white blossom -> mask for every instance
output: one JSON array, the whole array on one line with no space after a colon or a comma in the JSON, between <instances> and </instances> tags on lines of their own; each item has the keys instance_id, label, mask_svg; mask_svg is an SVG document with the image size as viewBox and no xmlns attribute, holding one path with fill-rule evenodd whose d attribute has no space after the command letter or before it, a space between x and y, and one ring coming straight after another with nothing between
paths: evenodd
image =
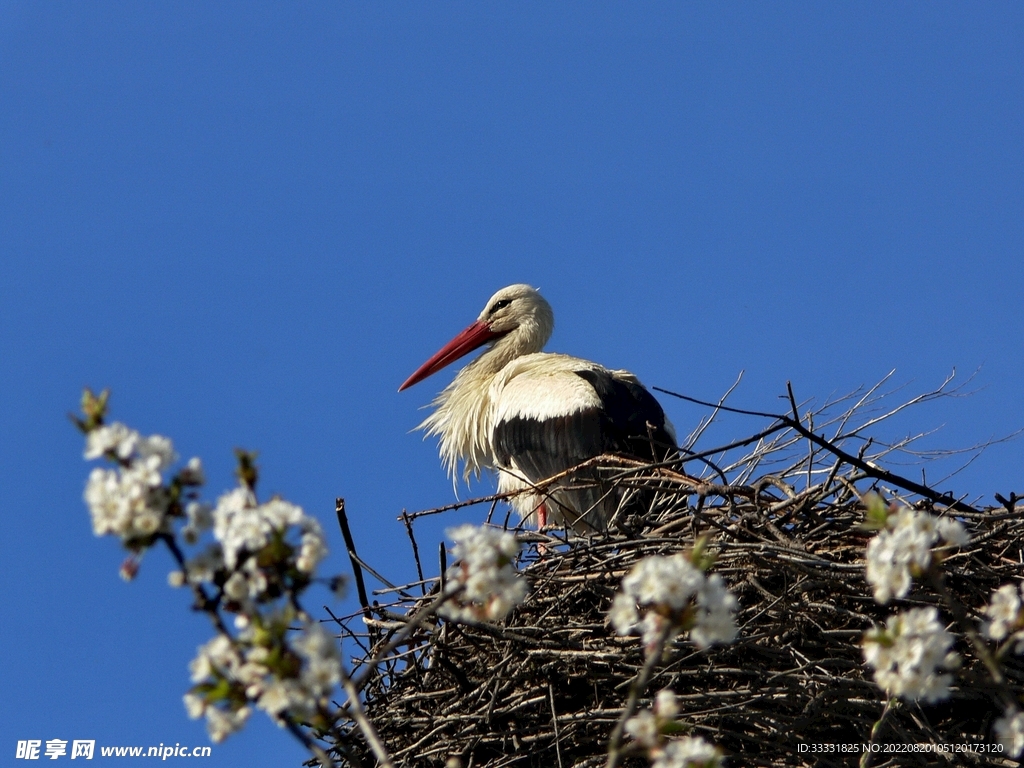
<instances>
[{"instance_id":1,"label":"white blossom","mask_svg":"<svg viewBox=\"0 0 1024 768\"><path fill-rule=\"evenodd\" d=\"M150 535L158 531L163 523L167 503L152 492L163 482L159 474L139 462L128 467L113 469L94 468L90 474L84 495L86 503L89 508L95 535L114 534L126 540Z\"/></svg>"},{"instance_id":2,"label":"white blossom","mask_svg":"<svg viewBox=\"0 0 1024 768\"><path fill-rule=\"evenodd\" d=\"M271 673L268 667L263 663L266 659L266 648L255 648L248 651L245 656L245 661L234 672L233 678L244 687L247 698L254 700L259 698L266 689L268 682L267 676ZM262 655L254 655L251 651L262 651Z\"/></svg>"},{"instance_id":3,"label":"white blossom","mask_svg":"<svg viewBox=\"0 0 1024 768\"><path fill-rule=\"evenodd\" d=\"M679 706L674 692L670 689L662 689L656 696L653 709L654 713L661 719L668 721L674 720L679 715Z\"/></svg>"},{"instance_id":4,"label":"white blossom","mask_svg":"<svg viewBox=\"0 0 1024 768\"><path fill-rule=\"evenodd\" d=\"M242 568L232 573L225 583L223 589L227 597L237 602L245 602L252 598L257 598L265 591L268 585L265 575L255 564L254 560L249 559Z\"/></svg>"},{"instance_id":5,"label":"white blossom","mask_svg":"<svg viewBox=\"0 0 1024 768\"><path fill-rule=\"evenodd\" d=\"M970 541L969 536L960 522L950 518L938 518L926 512L903 507L896 512L888 515L883 529L869 542L866 552L866 580L874 587L874 599L881 604L886 604L893 598L903 598L909 591L913 577L926 571L932 563L932 551L940 539L953 546L964 546Z\"/></svg>"},{"instance_id":6,"label":"white blossom","mask_svg":"<svg viewBox=\"0 0 1024 768\"><path fill-rule=\"evenodd\" d=\"M186 693L183 698L187 713L190 719L197 719L202 716L205 712L207 704L205 698L199 695L192 693Z\"/></svg>"},{"instance_id":7,"label":"white blossom","mask_svg":"<svg viewBox=\"0 0 1024 768\"><path fill-rule=\"evenodd\" d=\"M96 468L89 475L84 496L91 514L94 533L98 536L110 533L119 534L130 527L131 501L120 492L120 479L116 470Z\"/></svg>"},{"instance_id":8,"label":"white blossom","mask_svg":"<svg viewBox=\"0 0 1024 768\"><path fill-rule=\"evenodd\" d=\"M640 745L649 751L658 748L662 741L666 726L675 721L679 711L675 695L670 689L664 689L657 694L652 708L643 710L628 719L625 724L625 731Z\"/></svg>"},{"instance_id":9,"label":"white blossom","mask_svg":"<svg viewBox=\"0 0 1024 768\"><path fill-rule=\"evenodd\" d=\"M637 626L639 619L635 598L621 591L616 593L609 611L609 622L619 635L628 635Z\"/></svg>"},{"instance_id":10,"label":"white blossom","mask_svg":"<svg viewBox=\"0 0 1024 768\"><path fill-rule=\"evenodd\" d=\"M166 471L177 459L177 455L174 450L172 441L168 438L160 435L153 435L140 439L136 449L138 454L144 462L158 471Z\"/></svg>"},{"instance_id":11,"label":"white blossom","mask_svg":"<svg viewBox=\"0 0 1024 768\"><path fill-rule=\"evenodd\" d=\"M276 496L261 506L262 513L275 529L281 530L291 525L304 526L308 519L300 507Z\"/></svg>"},{"instance_id":12,"label":"white blossom","mask_svg":"<svg viewBox=\"0 0 1024 768\"><path fill-rule=\"evenodd\" d=\"M159 457L150 457L146 459L137 459L127 468L121 469L122 482L125 486L139 489L139 496L143 497L151 489L155 489L162 485L163 480L159 467Z\"/></svg>"},{"instance_id":13,"label":"white blossom","mask_svg":"<svg viewBox=\"0 0 1024 768\"><path fill-rule=\"evenodd\" d=\"M446 591L453 598L439 609L441 615L454 620L500 620L525 599L528 588L513 566L520 545L513 534L493 528L468 524L445 531L447 536L456 542L452 552L459 561L447 571Z\"/></svg>"},{"instance_id":14,"label":"white blossom","mask_svg":"<svg viewBox=\"0 0 1024 768\"><path fill-rule=\"evenodd\" d=\"M939 622L937 609L932 607L914 609L889 617L884 628L869 630L864 636L863 650L866 663L875 669L875 682L890 695L913 701L922 700L932 703L948 698L952 675L939 671L957 668L960 657L951 650L956 638Z\"/></svg>"},{"instance_id":15,"label":"white blossom","mask_svg":"<svg viewBox=\"0 0 1024 768\"><path fill-rule=\"evenodd\" d=\"M264 686L264 678L271 672L264 663L269 655L267 649L259 646L247 645L244 637L240 636L240 642L235 642L225 635L219 634L207 643L197 649L197 654L189 666L192 683L200 684L213 679L224 678L250 689L247 693L253 698L261 692Z\"/></svg>"},{"instance_id":16,"label":"white blossom","mask_svg":"<svg viewBox=\"0 0 1024 768\"><path fill-rule=\"evenodd\" d=\"M704 573L690 562L684 555L680 554L668 557L648 557L641 561L623 581L623 591L634 596L641 605L661 605L677 611L685 608L704 583Z\"/></svg>"},{"instance_id":17,"label":"white blossom","mask_svg":"<svg viewBox=\"0 0 1024 768\"><path fill-rule=\"evenodd\" d=\"M242 659L237 649L228 637L219 634L202 646L197 648L197 655L189 665L192 683L200 683L216 675L226 676L231 674L241 666Z\"/></svg>"},{"instance_id":18,"label":"white blossom","mask_svg":"<svg viewBox=\"0 0 1024 768\"><path fill-rule=\"evenodd\" d=\"M736 637L738 630L734 618L734 613L737 606L737 600L728 590L718 573L708 576L698 592L696 605L697 609L696 623L690 633L690 640L701 649L706 648L715 643L731 643Z\"/></svg>"},{"instance_id":19,"label":"white blossom","mask_svg":"<svg viewBox=\"0 0 1024 768\"><path fill-rule=\"evenodd\" d=\"M995 737L1003 746L1008 757L1017 759L1024 750L1024 713L1014 709L1008 709L1003 717L996 721L993 728Z\"/></svg>"},{"instance_id":20,"label":"white blossom","mask_svg":"<svg viewBox=\"0 0 1024 768\"><path fill-rule=\"evenodd\" d=\"M300 678L303 684L313 697L322 698L341 682L341 661L338 647L333 636L320 624L312 624L306 628L293 644L298 653L305 661Z\"/></svg>"},{"instance_id":21,"label":"white blossom","mask_svg":"<svg viewBox=\"0 0 1024 768\"><path fill-rule=\"evenodd\" d=\"M626 721L624 729L637 743L646 748L654 747L658 742L660 733L656 717L651 710L643 710Z\"/></svg>"},{"instance_id":22,"label":"white blossom","mask_svg":"<svg viewBox=\"0 0 1024 768\"><path fill-rule=\"evenodd\" d=\"M259 698L256 706L277 720L287 709L296 712L310 712L315 706L315 702L306 689L297 681L293 679L275 679L265 690ZM279 720L279 724L284 724L284 720Z\"/></svg>"},{"instance_id":23,"label":"white blossom","mask_svg":"<svg viewBox=\"0 0 1024 768\"><path fill-rule=\"evenodd\" d=\"M263 548L268 542L272 526L260 511L253 493L247 488L240 486L221 496L212 514L214 521L213 531L216 539L221 543L226 566L230 569L235 569L239 555L243 550L253 553Z\"/></svg>"},{"instance_id":24,"label":"white blossom","mask_svg":"<svg viewBox=\"0 0 1024 768\"><path fill-rule=\"evenodd\" d=\"M89 431L86 438L86 448L83 457L88 460L99 458L110 452L119 459L126 460L134 453L141 439L140 433L118 422L107 425L102 425Z\"/></svg>"},{"instance_id":25,"label":"white blossom","mask_svg":"<svg viewBox=\"0 0 1024 768\"><path fill-rule=\"evenodd\" d=\"M245 554L255 554L267 545L275 533L283 536L291 526L297 526L302 532L299 557L295 566L307 573L311 573L327 552L321 527L316 520L307 516L298 506L276 498L260 506L250 490L240 487L222 496L212 514L214 536L221 542L225 564L231 570L236 568L241 557Z\"/></svg>"},{"instance_id":26,"label":"white blossom","mask_svg":"<svg viewBox=\"0 0 1024 768\"><path fill-rule=\"evenodd\" d=\"M990 618L983 626L983 634L992 640L999 641L1020 630L1024 624L1024 613L1022 613L1022 594L1024 594L1024 582L1018 585L1008 584L1002 586L993 593L990 603L985 609L985 614ZM1014 653L1024 653L1024 639L1018 639L1014 649Z\"/></svg>"},{"instance_id":27,"label":"white blossom","mask_svg":"<svg viewBox=\"0 0 1024 768\"><path fill-rule=\"evenodd\" d=\"M656 751L653 755L652 768L717 768L722 765L722 758L721 751L715 746L698 737L687 736L677 740L670 741L662 748Z\"/></svg>"},{"instance_id":28,"label":"white blossom","mask_svg":"<svg viewBox=\"0 0 1024 768\"><path fill-rule=\"evenodd\" d=\"M99 458L109 454L119 460L132 463L141 460L157 471L164 471L172 465L177 457L170 439L160 435L142 436L136 431L119 422L99 426L89 431L86 438L86 448L83 456L88 460Z\"/></svg>"},{"instance_id":29,"label":"white blossom","mask_svg":"<svg viewBox=\"0 0 1024 768\"><path fill-rule=\"evenodd\" d=\"M223 710L213 706L206 707L207 727L211 740L217 743L223 742L228 736L244 727L250 714L250 709L244 706L236 710Z\"/></svg>"},{"instance_id":30,"label":"white blossom","mask_svg":"<svg viewBox=\"0 0 1024 768\"><path fill-rule=\"evenodd\" d=\"M328 553L324 540L323 534L317 521L307 518L310 525L302 536L299 554L296 560L296 568L305 573L312 573Z\"/></svg>"},{"instance_id":31,"label":"white blossom","mask_svg":"<svg viewBox=\"0 0 1024 768\"><path fill-rule=\"evenodd\" d=\"M614 599L609 614L610 623L618 634L627 635L639 630L646 646L652 647L664 631L668 621L677 629L691 629L690 640L702 650L717 642L731 643L737 632L734 617L737 602L717 574L709 576L692 564L684 554L671 556L650 556L638 562L623 580L621 590Z\"/></svg>"},{"instance_id":32,"label":"white blossom","mask_svg":"<svg viewBox=\"0 0 1024 768\"><path fill-rule=\"evenodd\" d=\"M949 517L939 517L936 526L938 534L947 544L958 547L966 547L970 542L970 536L961 522Z\"/></svg>"}]
</instances>

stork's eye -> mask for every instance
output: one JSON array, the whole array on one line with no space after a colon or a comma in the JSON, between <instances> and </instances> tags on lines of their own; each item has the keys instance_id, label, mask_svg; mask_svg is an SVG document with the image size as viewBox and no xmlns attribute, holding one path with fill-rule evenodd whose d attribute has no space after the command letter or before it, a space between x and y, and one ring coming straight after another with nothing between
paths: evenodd
<instances>
[{"instance_id":1,"label":"stork's eye","mask_svg":"<svg viewBox=\"0 0 1024 768\"><path fill-rule=\"evenodd\" d=\"M510 299L504 299L496 302L492 307L490 311L490 315L510 305L512 300Z\"/></svg>"}]
</instances>

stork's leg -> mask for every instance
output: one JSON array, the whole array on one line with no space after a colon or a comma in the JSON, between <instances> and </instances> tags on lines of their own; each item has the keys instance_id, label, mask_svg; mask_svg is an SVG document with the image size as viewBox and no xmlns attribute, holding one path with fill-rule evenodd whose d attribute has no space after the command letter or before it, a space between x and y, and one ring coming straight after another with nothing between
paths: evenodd
<instances>
[{"instance_id":1,"label":"stork's leg","mask_svg":"<svg viewBox=\"0 0 1024 768\"><path fill-rule=\"evenodd\" d=\"M545 502L541 502L537 509L537 520L538 530L542 530L547 524L547 512Z\"/></svg>"}]
</instances>

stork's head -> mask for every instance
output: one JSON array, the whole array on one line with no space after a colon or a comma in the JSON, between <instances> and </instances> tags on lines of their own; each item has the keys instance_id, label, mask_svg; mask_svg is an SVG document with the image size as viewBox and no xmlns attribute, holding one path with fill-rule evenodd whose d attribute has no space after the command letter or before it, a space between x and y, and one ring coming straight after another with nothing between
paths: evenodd
<instances>
[{"instance_id":1,"label":"stork's head","mask_svg":"<svg viewBox=\"0 0 1024 768\"><path fill-rule=\"evenodd\" d=\"M549 304L534 287L524 284L514 284L500 290L491 297L476 321L460 333L428 360L400 386L401 391L421 381L477 348L489 342L506 350L510 359L520 355L540 351L550 336L554 326L553 313Z\"/></svg>"},{"instance_id":2,"label":"stork's head","mask_svg":"<svg viewBox=\"0 0 1024 768\"><path fill-rule=\"evenodd\" d=\"M514 284L498 291L489 300L478 318L477 322L486 324L493 333L500 335L518 332L521 336L540 337L538 349L550 338L554 323L552 308L534 287L524 284Z\"/></svg>"}]
</instances>

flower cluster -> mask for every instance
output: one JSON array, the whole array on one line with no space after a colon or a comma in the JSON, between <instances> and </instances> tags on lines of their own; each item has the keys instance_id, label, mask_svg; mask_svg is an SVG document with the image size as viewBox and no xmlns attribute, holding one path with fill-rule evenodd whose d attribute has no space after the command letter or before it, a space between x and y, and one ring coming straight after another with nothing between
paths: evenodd
<instances>
[{"instance_id":1,"label":"flower cluster","mask_svg":"<svg viewBox=\"0 0 1024 768\"><path fill-rule=\"evenodd\" d=\"M256 504L254 496L248 488L239 487L221 497L212 513L214 537L221 542L226 567L233 569L246 555L260 552L277 539L292 525L301 531L301 541L295 566L302 572L311 573L327 553L319 523L314 519L305 515L300 507L278 498L273 499L261 505Z\"/></svg>"},{"instance_id":2,"label":"flower cluster","mask_svg":"<svg viewBox=\"0 0 1024 768\"><path fill-rule=\"evenodd\" d=\"M863 645L865 662L875 669L875 682L890 695L913 701L922 700L930 704L949 697L952 675L938 671L954 669L959 665L959 656L951 650L956 638L939 621L937 608L932 607L914 609L889 617L885 626L869 630L865 635Z\"/></svg>"},{"instance_id":3,"label":"flower cluster","mask_svg":"<svg viewBox=\"0 0 1024 768\"><path fill-rule=\"evenodd\" d=\"M717 642L731 643L738 632L734 617L737 601L717 574L708 575L683 553L671 556L652 556L641 560L623 580L621 591L616 595L609 613L610 622L619 635L629 635L639 630L649 651L653 651L663 634L689 630L691 641L702 650Z\"/></svg>"},{"instance_id":4,"label":"flower cluster","mask_svg":"<svg viewBox=\"0 0 1024 768\"><path fill-rule=\"evenodd\" d=\"M1009 638L1013 643L1014 653L1024 654L1024 586L1023 582L1018 584L1005 584L993 593L989 604L984 611L987 618L982 627L983 634L990 639L998 642ZM993 731L997 741L1003 746L1008 757L1017 759L1024 750L1024 714L1015 707L1011 707L994 723Z\"/></svg>"},{"instance_id":5,"label":"flower cluster","mask_svg":"<svg viewBox=\"0 0 1024 768\"><path fill-rule=\"evenodd\" d=\"M164 474L177 459L170 439L159 435L145 437L121 423L103 424L101 410L91 424L80 422L86 432L85 459L107 458L117 464L113 469L96 468L91 473L84 493L96 535L116 534L135 552L151 546L157 534L171 535L171 521L177 517L186 521L180 532L185 543L196 544L204 531L212 527L217 543L188 563L184 573L171 574L171 584L222 583L224 595L234 604L273 599L294 588L304 586L327 553L324 536L318 521L304 514L300 507L277 498L259 505L251 486L245 483L220 497L215 509L197 500L185 498L184 489L204 484L203 466L198 458L191 459L170 482L165 483ZM131 560L121 571L133 575L137 570L137 561Z\"/></svg>"},{"instance_id":6,"label":"flower cluster","mask_svg":"<svg viewBox=\"0 0 1024 768\"><path fill-rule=\"evenodd\" d=\"M198 649L197 656L189 665L194 688L183 698L189 715L193 719L206 715L208 733L215 742L223 741L227 736L243 727L251 712L250 703L264 711L283 726L285 715L307 721L316 721L322 708L326 707L329 694L341 680L341 663L336 642L320 624L305 624L298 637L289 644L284 636L295 613L286 611L280 615L245 626L236 639L220 634Z\"/></svg>"},{"instance_id":7,"label":"flower cluster","mask_svg":"<svg viewBox=\"0 0 1024 768\"><path fill-rule=\"evenodd\" d=\"M664 734L673 730L676 724L676 720L679 710L675 695L670 689L664 689L657 694L652 708L643 710L625 722L625 731L640 745L646 748L653 748L661 742Z\"/></svg>"},{"instance_id":8,"label":"flower cluster","mask_svg":"<svg viewBox=\"0 0 1024 768\"><path fill-rule=\"evenodd\" d=\"M652 768L719 768L722 764L722 754L720 749L698 737L689 736L668 742L657 754L653 755Z\"/></svg>"},{"instance_id":9,"label":"flower cluster","mask_svg":"<svg viewBox=\"0 0 1024 768\"><path fill-rule=\"evenodd\" d=\"M868 525L882 530L869 542L866 553L866 579L873 588L875 601L885 605L893 598L902 598L909 592L913 577L925 573L933 562L933 549L940 539L952 546L962 547L969 543L970 537L960 522L947 517L940 518L908 507L888 508L877 495L868 499Z\"/></svg>"},{"instance_id":10,"label":"flower cluster","mask_svg":"<svg viewBox=\"0 0 1024 768\"><path fill-rule=\"evenodd\" d=\"M145 436L119 422L108 425L98 425L87 433L84 457L88 460L106 457L118 466L110 469L96 467L90 474L84 496L90 511L94 533L98 536L109 534L118 535L128 546L141 547L157 533L167 531L167 515L175 496L164 485L163 474L177 459L170 439L159 435ZM202 474L200 460L193 458L189 466L194 468L193 477ZM187 483L178 478L178 487Z\"/></svg>"},{"instance_id":11,"label":"flower cluster","mask_svg":"<svg viewBox=\"0 0 1024 768\"><path fill-rule=\"evenodd\" d=\"M721 764L721 750L698 737L685 736L680 739L668 739L669 735L679 733L685 727L676 720L679 711L675 696L671 690L665 689L657 694L653 707L640 712L626 721L625 732L632 736L636 745L643 749L655 768L718 768Z\"/></svg>"},{"instance_id":12,"label":"flower cluster","mask_svg":"<svg viewBox=\"0 0 1024 768\"><path fill-rule=\"evenodd\" d=\"M524 600L528 590L527 585L513 565L520 548L514 534L495 528L467 524L446 531L447 536L456 542L452 553L459 561L447 571L445 591L451 598L438 610L441 615L452 620L487 621L500 620Z\"/></svg>"},{"instance_id":13,"label":"flower cluster","mask_svg":"<svg viewBox=\"0 0 1024 768\"><path fill-rule=\"evenodd\" d=\"M1024 713L1014 709L1008 709L1003 717L998 719L994 724L993 729L996 740L1003 746L1007 757L1018 758L1024 750Z\"/></svg>"},{"instance_id":14,"label":"flower cluster","mask_svg":"<svg viewBox=\"0 0 1024 768\"><path fill-rule=\"evenodd\" d=\"M1002 586L993 593L990 603L984 610L989 619L983 626L983 634L992 640L999 641L1018 633L1024 628L1024 603L1021 598L1024 593L1024 583L1017 585L1007 584ZM1024 637L1017 635L1014 650L1017 654L1024 653Z\"/></svg>"},{"instance_id":15,"label":"flower cluster","mask_svg":"<svg viewBox=\"0 0 1024 768\"><path fill-rule=\"evenodd\" d=\"M229 735L243 728L251 713L244 690L245 681L254 679L248 674L256 665L246 659L229 637L225 635L218 635L198 649L196 658L190 663L192 681L198 685L183 698L190 718L197 719L205 714L207 718L207 729L213 741L219 743Z\"/></svg>"},{"instance_id":16,"label":"flower cluster","mask_svg":"<svg viewBox=\"0 0 1024 768\"><path fill-rule=\"evenodd\" d=\"M257 473L253 454L237 450L239 487L222 495L214 507L201 501L196 488L205 482L201 461L195 457L168 480L164 476L177 459L170 439L157 435L145 437L121 423L104 424L108 393L97 396L87 390L82 402L85 419L75 419L86 436L86 459L106 458L114 468L92 470L85 493L96 534L117 534L133 554L122 568L122 575L135 576L142 551L163 540L181 567L168 576L172 586L191 586L198 606L210 615L219 633L201 648L190 667L194 685L184 699L190 717L206 717L210 737L217 743L244 726L254 708L262 709L280 724L300 722L329 728L329 695L342 679L341 659L334 639L320 625L312 624L300 608L299 598L312 582L315 569L328 553L320 524L297 506L277 497L260 504L255 493ZM193 546L211 529L214 542L187 560L181 544ZM230 633L223 622L223 611L235 613L236 633ZM289 626L298 621L302 626L298 635L290 635Z\"/></svg>"},{"instance_id":17,"label":"flower cluster","mask_svg":"<svg viewBox=\"0 0 1024 768\"><path fill-rule=\"evenodd\" d=\"M221 496L213 511L199 504L188 505L187 511L189 522L183 533L191 531L194 538L205 528L212 526L216 544L187 563L184 577L178 577L177 582L202 583L223 583L223 592L232 603L243 606L253 601L264 602L278 597L288 591L304 587L317 566L327 553L323 532L317 520L306 515L300 507L277 498L260 505L251 489L243 485Z\"/></svg>"}]
</instances>

